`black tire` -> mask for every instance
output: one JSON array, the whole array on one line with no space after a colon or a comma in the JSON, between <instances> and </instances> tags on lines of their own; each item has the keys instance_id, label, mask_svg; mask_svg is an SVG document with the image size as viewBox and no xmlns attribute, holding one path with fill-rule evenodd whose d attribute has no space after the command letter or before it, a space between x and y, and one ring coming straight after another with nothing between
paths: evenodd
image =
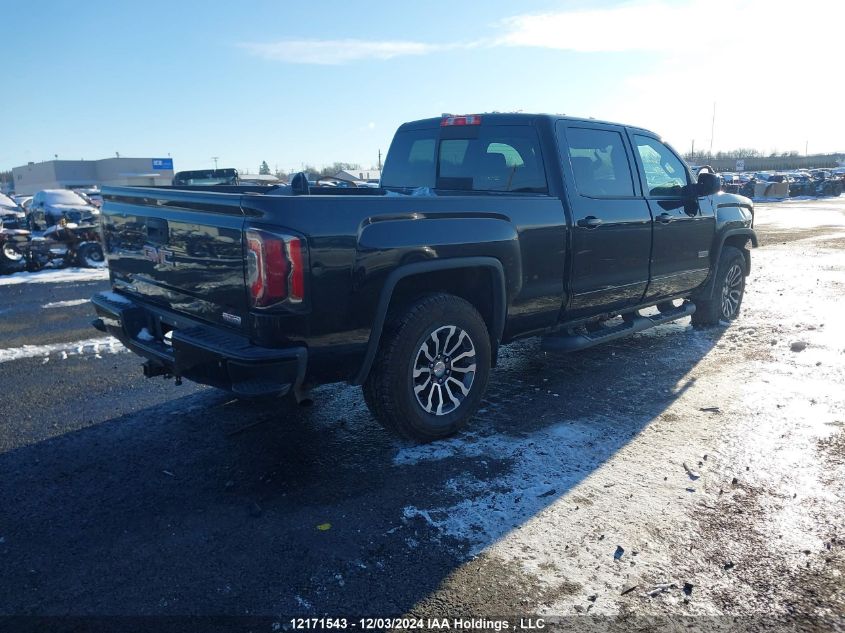
<instances>
[{"instance_id":1,"label":"black tire","mask_svg":"<svg viewBox=\"0 0 845 633\"><path fill-rule=\"evenodd\" d=\"M745 278L747 270L746 261L741 251L735 247L729 246L724 246L721 253L714 283L712 295L707 299L695 299L696 310L691 319L692 324L697 327L704 327L717 325L722 321L732 321L739 315L744 294L745 284Z\"/></svg>"},{"instance_id":2,"label":"black tire","mask_svg":"<svg viewBox=\"0 0 845 633\"><path fill-rule=\"evenodd\" d=\"M92 243L81 245L77 253L77 265L84 267L97 267L102 265L104 261L104 256L101 244Z\"/></svg>"},{"instance_id":3,"label":"black tire","mask_svg":"<svg viewBox=\"0 0 845 633\"><path fill-rule=\"evenodd\" d=\"M390 315L385 326L378 352L369 375L363 386L364 398L371 412L385 428L411 440L429 442L450 436L463 427L475 413L485 393L491 365L491 351L489 334L484 320L472 304L456 296L445 294L431 294L423 297Z\"/></svg>"}]
</instances>

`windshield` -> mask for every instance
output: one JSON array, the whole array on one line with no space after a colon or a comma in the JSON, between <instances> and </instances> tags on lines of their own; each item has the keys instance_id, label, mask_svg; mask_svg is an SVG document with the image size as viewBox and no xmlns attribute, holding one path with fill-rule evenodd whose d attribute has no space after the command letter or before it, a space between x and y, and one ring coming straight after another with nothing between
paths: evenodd
<instances>
[{"instance_id":1,"label":"windshield","mask_svg":"<svg viewBox=\"0 0 845 633\"><path fill-rule=\"evenodd\" d=\"M88 206L88 203L81 197L73 191L50 191L46 193L46 202L49 204L62 204L81 205Z\"/></svg>"}]
</instances>

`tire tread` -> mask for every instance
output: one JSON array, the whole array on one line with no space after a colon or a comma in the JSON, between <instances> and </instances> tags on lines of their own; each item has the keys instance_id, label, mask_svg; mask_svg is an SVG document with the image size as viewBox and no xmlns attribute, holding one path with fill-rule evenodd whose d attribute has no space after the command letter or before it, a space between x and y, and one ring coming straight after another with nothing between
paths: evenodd
<instances>
[{"instance_id":1,"label":"tire tread","mask_svg":"<svg viewBox=\"0 0 845 633\"><path fill-rule=\"evenodd\" d=\"M469 318L476 319L486 332L486 324L474 306L460 297L443 293L424 295L411 303L402 305L392 309L388 314L382 334L380 345L369 374L362 387L365 402L377 421L387 430L408 439L425 442L436 440L456 431L457 427L447 433L425 433L419 428L412 425L402 410L394 394L394 386L390 384L394 372L408 360L400 358L399 349L408 331L419 320L425 319L428 314L436 313L442 307L458 308L466 311ZM473 385L485 390L487 375L481 371L477 371L476 378L481 384ZM464 417L470 417L472 412Z\"/></svg>"},{"instance_id":2,"label":"tire tread","mask_svg":"<svg viewBox=\"0 0 845 633\"><path fill-rule=\"evenodd\" d=\"M716 275L716 281L709 299L695 299L696 310L691 317L691 324L696 327L706 327L718 325L721 319L721 297L717 294L721 289L721 284L728 271L732 262L738 258L745 274L747 270L745 258L740 250L733 246L725 245L721 252ZM740 308L737 312L737 317L741 309L741 301Z\"/></svg>"}]
</instances>

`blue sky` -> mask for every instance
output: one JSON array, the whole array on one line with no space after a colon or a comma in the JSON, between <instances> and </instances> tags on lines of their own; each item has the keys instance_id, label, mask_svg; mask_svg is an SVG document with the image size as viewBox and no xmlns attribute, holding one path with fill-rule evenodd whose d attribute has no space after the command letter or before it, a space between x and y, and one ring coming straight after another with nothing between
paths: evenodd
<instances>
[{"instance_id":1,"label":"blue sky","mask_svg":"<svg viewBox=\"0 0 845 633\"><path fill-rule=\"evenodd\" d=\"M447 113L524 110L561 113L622 121L654 129L682 151L710 147L712 110L717 104L713 150L752 147L765 151L845 151L845 127L843 123L841 33L845 25L845 2L815 2L811 11L796 11L794 2L743 0L727 6L681 1L586 2L571 0L456 2L215 2L29 2L4 9L3 48L6 74L0 169L53 158L94 159L115 155L173 157L177 169L208 168L216 155L221 165L255 172L261 160L284 170L339 161L375 164L400 122Z\"/></svg>"}]
</instances>

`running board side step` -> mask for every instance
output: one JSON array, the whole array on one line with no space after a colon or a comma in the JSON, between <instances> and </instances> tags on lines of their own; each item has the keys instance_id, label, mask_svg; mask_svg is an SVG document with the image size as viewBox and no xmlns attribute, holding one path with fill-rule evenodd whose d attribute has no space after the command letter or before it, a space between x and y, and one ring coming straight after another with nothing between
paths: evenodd
<instances>
[{"instance_id":1,"label":"running board side step","mask_svg":"<svg viewBox=\"0 0 845 633\"><path fill-rule=\"evenodd\" d=\"M581 350L603 343L622 338L641 331L691 315L695 312L696 308L694 304L688 302L670 312L657 314L649 316L636 316L631 321L622 323L613 327L603 328L595 332L588 333L568 334L564 333L547 335L542 338L541 349L548 352L565 353Z\"/></svg>"}]
</instances>

